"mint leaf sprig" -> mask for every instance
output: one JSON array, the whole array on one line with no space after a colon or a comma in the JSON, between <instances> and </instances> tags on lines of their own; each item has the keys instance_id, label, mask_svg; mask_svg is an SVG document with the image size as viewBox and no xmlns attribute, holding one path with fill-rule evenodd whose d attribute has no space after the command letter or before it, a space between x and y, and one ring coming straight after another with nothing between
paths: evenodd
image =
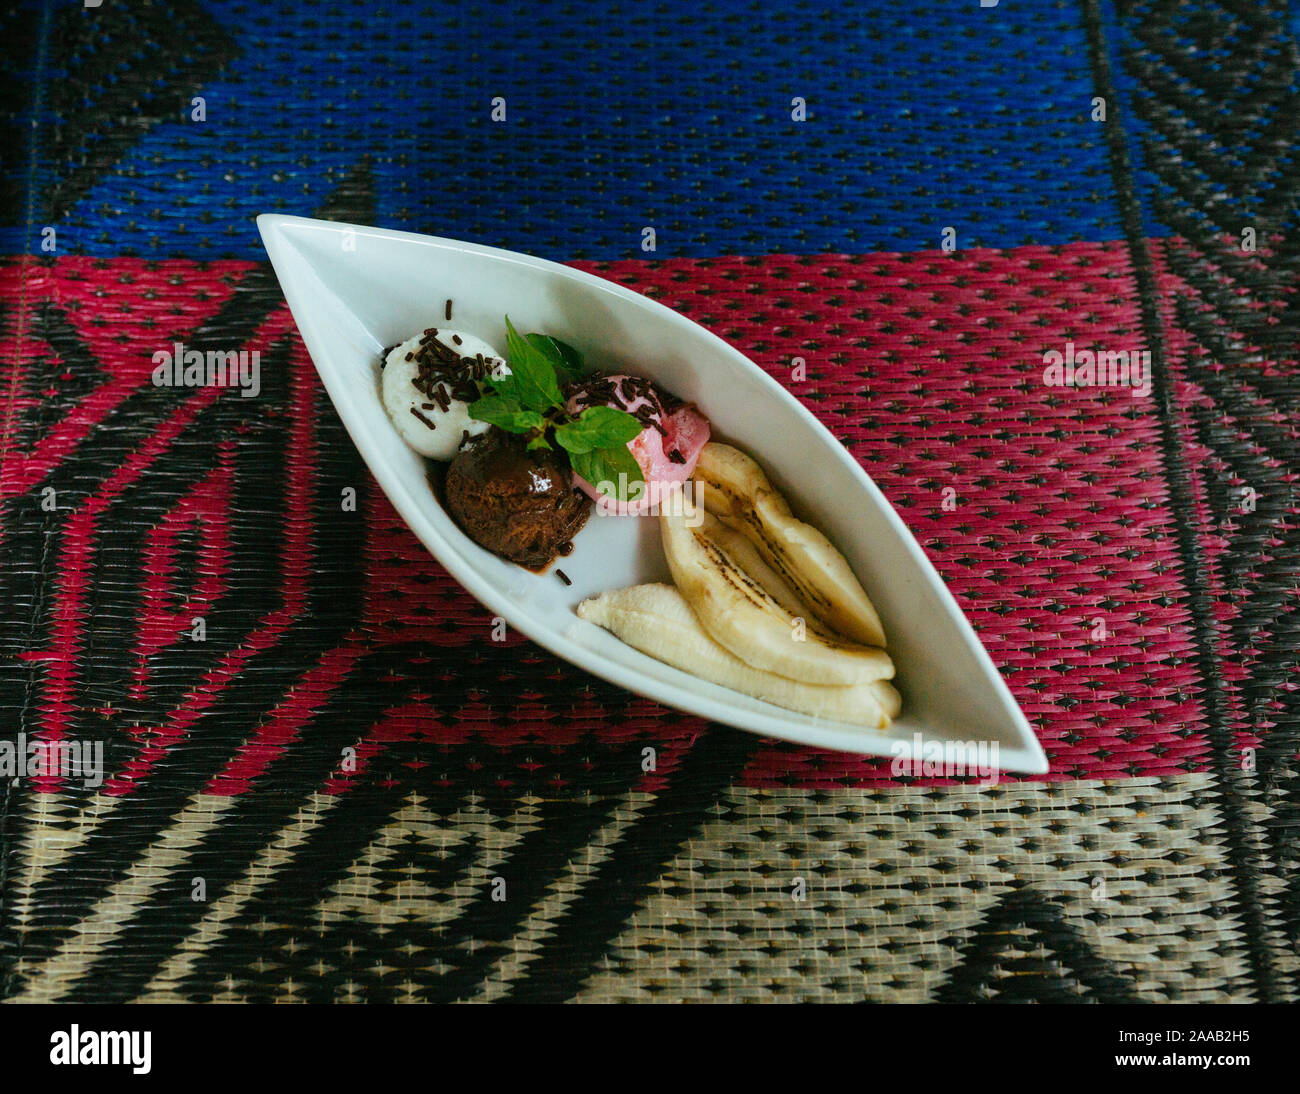
<instances>
[{"instance_id":1,"label":"mint leaf sprig","mask_svg":"<svg viewBox=\"0 0 1300 1094\"><path fill-rule=\"evenodd\" d=\"M529 435L528 449L552 449L552 442L565 452L573 471L597 487L613 485L616 499L626 501L645 495L644 473L626 445L643 431L641 423L628 412L606 406L586 406L576 417L567 412L560 384L581 378L586 368L581 353L559 339L535 333L521 336L506 316L507 354L511 375L487 379L492 392L469 405L469 417L487 422L511 433Z\"/></svg>"}]
</instances>

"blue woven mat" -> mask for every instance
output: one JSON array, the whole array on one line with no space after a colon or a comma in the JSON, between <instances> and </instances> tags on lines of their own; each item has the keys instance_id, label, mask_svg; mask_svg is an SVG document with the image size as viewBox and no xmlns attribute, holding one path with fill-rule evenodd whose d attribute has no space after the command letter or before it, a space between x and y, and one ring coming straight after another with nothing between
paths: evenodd
<instances>
[{"instance_id":1,"label":"blue woven mat","mask_svg":"<svg viewBox=\"0 0 1300 1094\"><path fill-rule=\"evenodd\" d=\"M1069 5L883 4L868 7L838 4L462 4L377 8L373 4L115 3L98 7L22 5L7 16L10 81L41 93L6 135L6 184L31 187L33 223L12 239L30 244L45 224L60 225L63 250L90 254L260 258L251 218L264 211L312 213L363 154L374 163L380 224L477 240L563 259L640 256L641 228L656 226L659 255L929 249L951 225L965 247L1117 238L1121 233L1102 130L1091 120L1093 84L1080 13ZM195 96L203 98L204 121L193 120ZM496 99L504 100L504 121L492 120Z\"/></svg>"}]
</instances>

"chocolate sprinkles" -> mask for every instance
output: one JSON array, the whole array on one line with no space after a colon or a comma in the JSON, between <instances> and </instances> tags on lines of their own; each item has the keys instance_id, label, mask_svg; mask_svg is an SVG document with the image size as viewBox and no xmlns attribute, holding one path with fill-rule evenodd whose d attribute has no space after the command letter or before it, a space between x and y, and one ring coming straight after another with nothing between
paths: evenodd
<instances>
[{"instance_id":1,"label":"chocolate sprinkles","mask_svg":"<svg viewBox=\"0 0 1300 1094\"><path fill-rule=\"evenodd\" d=\"M572 586L572 581L562 569L557 568L555 572L558 577L563 581L566 586Z\"/></svg>"},{"instance_id":2,"label":"chocolate sprinkles","mask_svg":"<svg viewBox=\"0 0 1300 1094\"><path fill-rule=\"evenodd\" d=\"M410 411L413 415L431 430L437 429L435 423L425 415L417 407L411 407Z\"/></svg>"},{"instance_id":3,"label":"chocolate sprinkles","mask_svg":"<svg viewBox=\"0 0 1300 1094\"><path fill-rule=\"evenodd\" d=\"M452 318L452 313L453 303L452 299L447 299L445 303L445 320L449 322Z\"/></svg>"},{"instance_id":4,"label":"chocolate sprinkles","mask_svg":"<svg viewBox=\"0 0 1300 1094\"><path fill-rule=\"evenodd\" d=\"M683 401L663 391L644 378L625 376L616 383L607 376L585 379L572 385L568 393L580 410L589 406L613 406L631 413L644 428L654 427L663 437L668 434L660 419L670 415L684 405ZM638 400L645 400L635 409L630 409Z\"/></svg>"},{"instance_id":5,"label":"chocolate sprinkles","mask_svg":"<svg viewBox=\"0 0 1300 1094\"><path fill-rule=\"evenodd\" d=\"M479 383L491 374L492 366L480 353L473 357L463 356L439 340L437 328L430 327L425 329L416 350L407 355L407 360L413 360L417 366L417 375L412 382L415 388L435 403L445 414L453 400L471 403L480 397ZM453 342L461 345L461 339L453 334Z\"/></svg>"}]
</instances>

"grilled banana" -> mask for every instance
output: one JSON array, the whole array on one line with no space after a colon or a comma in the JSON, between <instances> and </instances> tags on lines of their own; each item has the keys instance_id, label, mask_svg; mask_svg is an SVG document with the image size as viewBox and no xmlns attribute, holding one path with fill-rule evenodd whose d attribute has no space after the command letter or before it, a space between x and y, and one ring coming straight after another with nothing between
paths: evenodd
<instances>
[{"instance_id":1,"label":"grilled banana","mask_svg":"<svg viewBox=\"0 0 1300 1094\"><path fill-rule=\"evenodd\" d=\"M704 522L697 523L688 503L664 509L660 517L663 546L674 582L710 636L750 667L813 685L853 685L891 678L895 670L891 660L883 649L858 644L833 634L790 609L798 606L789 589L772 594L757 575L750 573L709 533Z\"/></svg>"},{"instance_id":2,"label":"grilled banana","mask_svg":"<svg viewBox=\"0 0 1300 1094\"><path fill-rule=\"evenodd\" d=\"M692 478L703 487L699 492L704 508L731 528L747 536L773 571L806 602L817 619L843 636L866 645L884 648L886 640L879 616L845 558L820 531L795 517L783 496L774 488L760 466L744 452L724 444L710 441L702 451Z\"/></svg>"},{"instance_id":3,"label":"grilled banana","mask_svg":"<svg viewBox=\"0 0 1300 1094\"><path fill-rule=\"evenodd\" d=\"M824 686L805 683L756 668L742 661L710 637L681 593L667 584L647 584L609 591L582 602L576 611L580 617L608 629L622 641L648 655L705 680L787 709L830 720L884 729L902 706L899 693L884 680L847 686Z\"/></svg>"}]
</instances>

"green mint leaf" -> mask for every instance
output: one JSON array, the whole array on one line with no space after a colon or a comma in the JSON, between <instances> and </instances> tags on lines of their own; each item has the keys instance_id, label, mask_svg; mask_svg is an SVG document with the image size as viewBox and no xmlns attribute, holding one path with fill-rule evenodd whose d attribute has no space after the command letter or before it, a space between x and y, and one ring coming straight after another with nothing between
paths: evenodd
<instances>
[{"instance_id":1,"label":"green mint leaf","mask_svg":"<svg viewBox=\"0 0 1300 1094\"><path fill-rule=\"evenodd\" d=\"M569 452L572 469L607 496L622 501L636 501L645 496L646 486L642 470L625 443L614 448L598 448L582 453Z\"/></svg>"},{"instance_id":2,"label":"green mint leaf","mask_svg":"<svg viewBox=\"0 0 1300 1094\"><path fill-rule=\"evenodd\" d=\"M556 428L556 441L570 453L586 453L598 448L614 448L628 443L642 432L643 426L633 415L615 408L604 406L585 407L578 418Z\"/></svg>"},{"instance_id":3,"label":"green mint leaf","mask_svg":"<svg viewBox=\"0 0 1300 1094\"><path fill-rule=\"evenodd\" d=\"M518 386L512 373L499 377L489 376L485 379L489 387L496 393L512 403L517 408L521 408L521 401Z\"/></svg>"},{"instance_id":4,"label":"green mint leaf","mask_svg":"<svg viewBox=\"0 0 1300 1094\"><path fill-rule=\"evenodd\" d=\"M550 450L552 447L547 438L545 432L540 432L526 444L526 450L546 449Z\"/></svg>"},{"instance_id":5,"label":"green mint leaf","mask_svg":"<svg viewBox=\"0 0 1300 1094\"><path fill-rule=\"evenodd\" d=\"M545 413L550 410L563 408L563 403L554 367L547 355L535 347L518 333L506 316L508 359L513 381L511 385L524 409Z\"/></svg>"},{"instance_id":6,"label":"green mint leaf","mask_svg":"<svg viewBox=\"0 0 1300 1094\"><path fill-rule=\"evenodd\" d=\"M510 433L526 433L536 429L543 429L546 423L542 415L535 411L521 409L517 403L501 395L489 395L481 398L469 405L468 412L470 417L475 420L487 422L497 426Z\"/></svg>"},{"instance_id":7,"label":"green mint leaf","mask_svg":"<svg viewBox=\"0 0 1300 1094\"><path fill-rule=\"evenodd\" d=\"M582 354L568 344L559 339L538 333L531 333L526 336L526 340L549 359L562 383L579 379L585 373L585 362Z\"/></svg>"}]
</instances>

